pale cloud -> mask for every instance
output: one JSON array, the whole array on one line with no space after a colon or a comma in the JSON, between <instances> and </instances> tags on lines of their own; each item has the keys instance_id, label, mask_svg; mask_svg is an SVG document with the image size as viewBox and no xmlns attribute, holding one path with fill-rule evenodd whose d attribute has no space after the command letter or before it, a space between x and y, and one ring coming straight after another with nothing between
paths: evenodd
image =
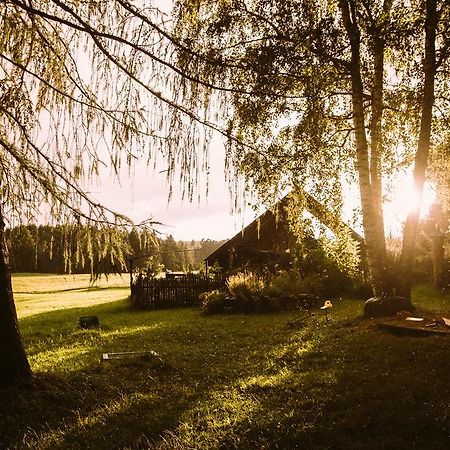
<instances>
[{"instance_id":1,"label":"pale cloud","mask_svg":"<svg viewBox=\"0 0 450 450\"><path fill-rule=\"evenodd\" d=\"M232 215L230 197L225 177L223 148L216 147L212 152L209 180L208 195L206 195L206 174L201 174L198 188L200 193L199 198L192 203L182 197L182 186L174 181L172 200L168 201L169 187L164 170L164 162L155 168L146 166L145 161L138 161L131 170L125 167L121 171L119 180L105 167L96 183L91 183L87 189L91 191L94 198L101 203L131 218L137 224L150 217L164 225L159 227L160 232L167 235L172 234L177 240L224 239L232 236L253 219L253 213L249 211L242 215Z\"/></svg>"}]
</instances>

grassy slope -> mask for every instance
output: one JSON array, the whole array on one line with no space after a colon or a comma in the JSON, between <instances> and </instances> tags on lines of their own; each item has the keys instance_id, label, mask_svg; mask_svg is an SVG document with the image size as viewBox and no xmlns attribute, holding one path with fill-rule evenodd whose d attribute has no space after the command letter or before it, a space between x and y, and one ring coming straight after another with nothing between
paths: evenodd
<instances>
[{"instance_id":1,"label":"grassy slope","mask_svg":"<svg viewBox=\"0 0 450 450\"><path fill-rule=\"evenodd\" d=\"M178 448L280 448L450 448L450 377L448 369L450 337L398 337L381 331L358 319L363 303L346 300L335 303L332 322L325 323L323 317L308 322L303 328L289 329L285 324L293 314L201 316L195 308L153 312L130 311L125 300L81 309L55 311L22 318L21 328L33 368L39 375L34 386L0 392L0 447L7 445L49 449ZM112 364L99 363L101 351L156 350L162 355L165 364L158 368L150 361L139 360ZM421 288L416 291L416 304L449 310L450 297L443 298L435 292ZM97 314L103 327L97 331L76 329L70 316Z\"/></svg>"}]
</instances>

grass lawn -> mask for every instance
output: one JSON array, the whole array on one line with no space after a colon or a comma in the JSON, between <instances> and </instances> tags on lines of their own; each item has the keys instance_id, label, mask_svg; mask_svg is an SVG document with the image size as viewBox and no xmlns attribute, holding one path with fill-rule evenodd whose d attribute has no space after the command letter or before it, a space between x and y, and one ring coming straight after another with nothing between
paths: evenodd
<instances>
[{"instance_id":1,"label":"grass lawn","mask_svg":"<svg viewBox=\"0 0 450 450\"><path fill-rule=\"evenodd\" d=\"M202 316L196 308L156 311L132 311L125 299L114 302L21 316L20 325L31 364L37 375L33 385L0 391L0 448L65 449L292 449L360 449L450 449L450 336L402 337L380 331L371 321L361 321L363 301L337 300L332 311L332 321L325 322L323 315L307 322L303 327L290 328L285 324L294 314ZM157 365L151 360L133 360L102 364L99 359L101 352L156 350L164 362ZM415 305L450 312L450 297L420 286L415 292ZM100 330L80 330L71 318L91 314L99 315L101 326Z\"/></svg>"}]
</instances>

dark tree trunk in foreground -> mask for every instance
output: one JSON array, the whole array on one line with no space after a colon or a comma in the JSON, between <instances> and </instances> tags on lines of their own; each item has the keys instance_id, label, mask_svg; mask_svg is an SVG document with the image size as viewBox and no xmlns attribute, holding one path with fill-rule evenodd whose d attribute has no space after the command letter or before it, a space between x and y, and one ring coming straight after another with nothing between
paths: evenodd
<instances>
[{"instance_id":1,"label":"dark tree trunk in foreground","mask_svg":"<svg viewBox=\"0 0 450 450\"><path fill-rule=\"evenodd\" d=\"M6 386L18 381L26 379L31 377L31 370L24 350L18 325L17 315L13 296L9 258L4 231L5 226L0 208L0 386Z\"/></svg>"},{"instance_id":2,"label":"dark tree trunk in foreground","mask_svg":"<svg viewBox=\"0 0 450 450\"><path fill-rule=\"evenodd\" d=\"M438 15L436 7L436 0L426 0L425 40L424 75L424 85L422 103L422 112L418 144L415 158L414 175L414 188L419 195L422 196L425 179L425 175L428 163L428 159L431 137L432 113L434 101L434 86L436 71L436 49L435 44L438 19ZM418 224L420 213L420 201L417 206L409 213L404 227L402 249L400 260L398 283L397 291L398 295L408 298L411 297L412 276L413 270L414 256Z\"/></svg>"}]
</instances>

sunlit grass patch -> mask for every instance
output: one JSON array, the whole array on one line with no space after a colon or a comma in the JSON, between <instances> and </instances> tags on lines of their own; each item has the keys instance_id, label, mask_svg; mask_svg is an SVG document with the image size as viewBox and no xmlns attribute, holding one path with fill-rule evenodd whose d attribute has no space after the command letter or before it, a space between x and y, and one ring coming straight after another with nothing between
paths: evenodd
<instances>
[{"instance_id":1,"label":"sunlit grass patch","mask_svg":"<svg viewBox=\"0 0 450 450\"><path fill-rule=\"evenodd\" d=\"M413 301L414 305L420 308L427 308L438 311L449 311L450 307L450 291L442 292L441 290L425 284L422 284L415 287Z\"/></svg>"},{"instance_id":2,"label":"sunlit grass patch","mask_svg":"<svg viewBox=\"0 0 450 450\"><path fill-rule=\"evenodd\" d=\"M239 435L235 434L236 430L246 426L251 423L251 419L259 408L258 399L254 396L245 395L234 389L230 388L213 392L196 405L186 414L181 418L181 422L177 429L166 433L159 448L164 449L209 448L221 448L225 445L231 448L238 448L240 440Z\"/></svg>"},{"instance_id":3,"label":"sunlit grass patch","mask_svg":"<svg viewBox=\"0 0 450 450\"><path fill-rule=\"evenodd\" d=\"M13 287L16 307L19 318L40 314L50 311L80 307L90 307L96 304L108 303L126 298L129 294L129 280L127 276L111 275L108 279L104 277L92 283L88 274L67 275L35 274L29 276L25 274L13 274Z\"/></svg>"},{"instance_id":4,"label":"sunlit grass patch","mask_svg":"<svg viewBox=\"0 0 450 450\"><path fill-rule=\"evenodd\" d=\"M86 361L85 355L89 353L88 347L84 346L72 346L70 347L60 347L58 348L40 352L30 356L29 359L33 370L37 372L46 372L50 371L57 372L63 372L71 370L78 370L87 367L90 361Z\"/></svg>"},{"instance_id":5,"label":"sunlit grass patch","mask_svg":"<svg viewBox=\"0 0 450 450\"><path fill-rule=\"evenodd\" d=\"M151 332L162 328L162 323L155 323L157 324L126 327L121 328L108 331L102 331L101 334L102 339L106 341L111 338L125 338L130 337L134 334Z\"/></svg>"},{"instance_id":6,"label":"sunlit grass patch","mask_svg":"<svg viewBox=\"0 0 450 450\"><path fill-rule=\"evenodd\" d=\"M284 345L278 347L272 350L269 356L270 360L277 362L290 359L299 357L308 353L316 348L316 344L313 340L309 341L301 339L300 341L296 340L290 340Z\"/></svg>"},{"instance_id":7,"label":"sunlit grass patch","mask_svg":"<svg viewBox=\"0 0 450 450\"><path fill-rule=\"evenodd\" d=\"M54 292L79 289L125 287L129 287L129 278L128 274L112 274L107 277L103 276L93 281L89 274L77 274L67 275L18 273L12 275L13 291L20 293L25 293Z\"/></svg>"},{"instance_id":8,"label":"sunlit grass patch","mask_svg":"<svg viewBox=\"0 0 450 450\"><path fill-rule=\"evenodd\" d=\"M97 304L109 303L115 301L121 300L128 297L129 293L128 289L120 288L113 288L100 291L96 290L87 291L80 290L50 293L19 294L15 294L15 298L17 313L19 318L40 314L55 310L86 307L88 308Z\"/></svg>"},{"instance_id":9,"label":"sunlit grass patch","mask_svg":"<svg viewBox=\"0 0 450 450\"><path fill-rule=\"evenodd\" d=\"M292 370L287 368L282 368L278 373L270 375L261 375L253 376L246 380L241 380L239 383L239 388L243 390L257 390L276 387L282 385L289 382L293 378L293 374Z\"/></svg>"},{"instance_id":10,"label":"sunlit grass patch","mask_svg":"<svg viewBox=\"0 0 450 450\"><path fill-rule=\"evenodd\" d=\"M117 352L154 350L149 348L144 339L132 339L135 334L141 338L160 328L160 324L148 325L126 326L113 329L81 329L74 327L63 330L58 334L49 329L45 334L40 333L34 335L29 347L29 357L33 370L37 372L49 372L58 373L71 371L75 372L92 366L101 361L101 354L109 352Z\"/></svg>"}]
</instances>

